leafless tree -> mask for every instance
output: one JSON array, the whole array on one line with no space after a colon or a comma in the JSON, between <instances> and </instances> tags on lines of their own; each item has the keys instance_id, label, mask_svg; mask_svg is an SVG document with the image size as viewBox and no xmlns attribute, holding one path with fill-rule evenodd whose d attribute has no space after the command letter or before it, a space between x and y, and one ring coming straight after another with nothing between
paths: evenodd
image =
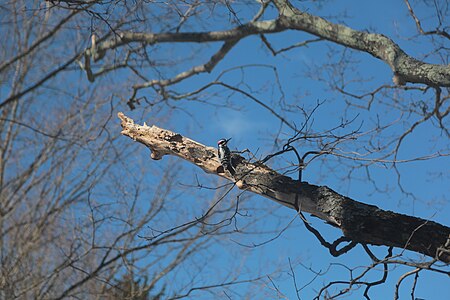
<instances>
[{"instance_id":1,"label":"leafless tree","mask_svg":"<svg viewBox=\"0 0 450 300\"><path fill-rule=\"evenodd\" d=\"M406 38L427 46L411 54L397 42L405 36L389 37L375 30L360 30L343 24L348 18L338 12L321 18L324 7L335 5L330 1L297 2L284 0L262 1L143 1L87 0L33 1L23 0L1 3L0 90L0 298L76 299L177 299L195 296L233 298L257 295L286 297L278 284L286 273L298 299L310 288L317 299L329 299L356 292L369 299L372 291L389 280L397 281L392 296L399 299L403 280L414 277L410 292L413 299L420 273L448 276L450 229L436 220L432 210L408 215L381 210L343 191L350 183L364 185L372 198L388 198L395 191L414 205L423 200L404 186L408 164L442 162L435 178L446 178L444 165L448 160L448 127L450 74L449 59L449 8L446 1L430 1L432 16L420 14L423 3L405 0L403 13L417 33ZM173 128L172 116L184 113L190 117L199 106L218 113L247 106L279 123L266 137L266 150L251 149L248 157L236 155L237 177L222 171L214 150L193 141L197 130L190 128ZM317 244L331 254L328 269L320 271L290 258L257 270L244 264L244 252L255 252L276 241L285 231L310 233ZM165 129L149 135L150 127L137 125L122 113L123 133L150 147L153 160L172 153L228 180L204 177L181 161L168 159L152 164L139 146L120 136L115 114L126 109L134 120L144 120L193 135L191 140ZM334 106L340 110L336 124L324 128L318 119L323 108ZM298 59L306 48L323 53L323 58L303 65ZM381 165L396 183L384 186L376 174ZM336 99L323 99L307 87L314 82ZM282 67L285 63L302 65L292 80ZM434 143L420 151L407 151L413 138L420 144ZM358 257L357 265L339 261L344 254ZM387 66L383 72L371 72L366 64ZM332 176L343 184L330 188L325 185ZM276 201L264 203L251 194L258 194ZM303 213L309 213L327 222L321 225ZM335 277L333 270L340 266L348 273ZM267 219L278 220L280 226L267 227ZM312 280L299 279L300 272L305 270ZM311 170L317 170L314 182L309 182ZM334 242L326 241L330 231L336 238ZM275 214L277 207L294 208ZM423 127L427 132L426 138L417 133ZM325 283L317 285L318 278L327 278ZM306 237L299 235L297 247Z\"/></svg>"}]
</instances>

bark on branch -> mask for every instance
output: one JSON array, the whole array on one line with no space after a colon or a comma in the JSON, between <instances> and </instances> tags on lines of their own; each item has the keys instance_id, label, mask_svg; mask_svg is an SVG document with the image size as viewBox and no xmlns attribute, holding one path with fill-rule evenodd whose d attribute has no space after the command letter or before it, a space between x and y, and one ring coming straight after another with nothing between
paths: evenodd
<instances>
[{"instance_id":1,"label":"bark on branch","mask_svg":"<svg viewBox=\"0 0 450 300\"><path fill-rule=\"evenodd\" d=\"M450 87L450 65L439 65L426 63L418 60L408 55L393 41L384 35L355 30L349 27L339 24L332 23L325 19L299 10L291 5L288 0L275 0L274 2L280 14L279 21L281 27L307 32L322 38L341 45L365 52L387 63L393 72L394 75L393 80L396 84L403 85L407 82L416 83L422 83L434 87L439 86L446 87Z\"/></svg>"},{"instance_id":2,"label":"bark on branch","mask_svg":"<svg viewBox=\"0 0 450 300\"><path fill-rule=\"evenodd\" d=\"M383 210L375 206L362 203L339 194L326 186L318 186L305 182L301 182L280 174L262 164L248 162L243 157L236 155L234 160L236 172L234 176L224 171L217 157L217 152L215 148L202 145L177 133L154 126L141 125L135 124L131 118L126 117L123 113L119 113L122 129L122 134L145 145L152 151L151 158L156 160L160 159L165 155L174 155L195 164L207 173L215 174L235 182L237 187L263 196L291 208L298 208L340 228L345 236L355 242L366 244L390 246L406 249L432 257L450 264L450 228L432 221Z\"/></svg>"},{"instance_id":3,"label":"bark on branch","mask_svg":"<svg viewBox=\"0 0 450 300\"><path fill-rule=\"evenodd\" d=\"M97 61L103 58L107 51L132 43L138 43L151 45L161 43L204 43L233 41L237 43L248 36L276 33L289 30L295 30L309 33L322 39L367 53L385 62L392 69L394 84L403 85L408 82L425 84L434 87L450 87L450 65L431 64L416 59L407 54L392 40L385 35L356 30L344 25L333 23L325 19L300 10L294 7L286 0L275 0L273 1L279 13L278 18L270 20L254 20L231 29L221 31L189 32L163 32L159 33L126 31L118 33L112 38L103 41L85 51L86 57Z\"/></svg>"}]
</instances>

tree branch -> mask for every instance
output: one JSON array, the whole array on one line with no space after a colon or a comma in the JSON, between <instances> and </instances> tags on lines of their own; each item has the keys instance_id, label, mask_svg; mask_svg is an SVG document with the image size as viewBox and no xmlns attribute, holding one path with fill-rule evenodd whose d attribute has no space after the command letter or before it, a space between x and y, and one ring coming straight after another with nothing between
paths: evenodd
<instances>
[{"instance_id":1,"label":"tree branch","mask_svg":"<svg viewBox=\"0 0 450 300\"><path fill-rule=\"evenodd\" d=\"M408 55L394 42L384 35L358 31L343 25L330 22L320 17L309 14L294 7L286 0L273 0L274 3L279 11L279 19L280 27L303 31L338 44L368 53L377 58L382 60L389 65L394 74L393 82L399 85L403 85L407 82L416 83L422 83L431 86L435 86L450 87L450 66L444 65L429 64L418 60Z\"/></svg>"},{"instance_id":2,"label":"tree branch","mask_svg":"<svg viewBox=\"0 0 450 300\"><path fill-rule=\"evenodd\" d=\"M384 35L355 30L344 25L333 23L323 18L309 14L294 7L286 0L274 0L273 2L280 13L277 18L272 20L252 21L228 30L218 31L192 32L172 32L152 33L127 31L119 33L112 38L99 43L95 49L86 49L85 54L97 61L103 58L107 51L132 43L141 43L146 44L190 42L201 43L236 40L236 42L248 36L275 33L290 30L303 31L332 42L370 54L388 64L394 74L393 82L398 85L403 85L407 82L414 83L420 83L435 87L450 87L450 66L446 65L431 64L415 59L407 54L393 41Z\"/></svg>"},{"instance_id":3,"label":"tree branch","mask_svg":"<svg viewBox=\"0 0 450 300\"><path fill-rule=\"evenodd\" d=\"M164 92L165 87L179 82L185 79L201 73L207 72L210 73L214 68L225 56L236 44L240 40L227 40L222 46L210 59L209 61L201 65L195 66L188 70L180 73L174 77L169 79L163 80L152 80L141 84L137 84L133 85L133 93L127 104L129 105L131 109L134 109L134 102L136 102L136 97L138 90L149 87L154 86L159 86L164 97L165 97Z\"/></svg>"},{"instance_id":4,"label":"tree branch","mask_svg":"<svg viewBox=\"0 0 450 300\"><path fill-rule=\"evenodd\" d=\"M250 163L240 156L235 154L234 160L236 173L234 177L224 171L217 157L215 148L205 146L171 131L159 128L155 126L138 125L130 118L126 117L123 113L119 113L122 129L122 134L147 146L152 151L151 158L156 160L160 159L165 155L174 155L195 164L207 173L215 174L228 179L234 181L237 187L261 195L293 209L299 204L300 210L311 214L341 229L345 237L356 243L390 246L405 249L419 253L450 263L449 241L450 237L450 228L432 221L383 210L375 206L362 203L339 194L326 186L318 186L296 180L278 173L261 163Z\"/></svg>"},{"instance_id":5,"label":"tree branch","mask_svg":"<svg viewBox=\"0 0 450 300\"><path fill-rule=\"evenodd\" d=\"M279 28L276 20L269 20L265 21L253 21L229 30L220 31L194 32L177 32L173 33L169 32L157 33L135 32L125 31L118 34L113 37L98 44L95 50L97 54L94 58L94 62L103 58L107 51L132 43L141 43L151 45L161 43L167 43L192 42L196 43L217 42L233 40L239 40L248 36L257 34L278 32L283 30L286 28ZM91 49L87 49L86 54L93 57L93 53Z\"/></svg>"}]
</instances>

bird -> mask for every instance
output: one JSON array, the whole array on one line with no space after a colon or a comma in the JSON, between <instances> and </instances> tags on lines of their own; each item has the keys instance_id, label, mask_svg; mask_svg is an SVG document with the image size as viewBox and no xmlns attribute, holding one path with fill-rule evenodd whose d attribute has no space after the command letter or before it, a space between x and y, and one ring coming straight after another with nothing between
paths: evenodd
<instances>
[{"instance_id":1,"label":"bird","mask_svg":"<svg viewBox=\"0 0 450 300\"><path fill-rule=\"evenodd\" d=\"M231 138L227 139L222 138L217 142L218 146L218 154L219 160L224 169L224 170L228 170L233 177L235 173L235 170L232 164L232 161L231 152L227 145L227 144Z\"/></svg>"}]
</instances>

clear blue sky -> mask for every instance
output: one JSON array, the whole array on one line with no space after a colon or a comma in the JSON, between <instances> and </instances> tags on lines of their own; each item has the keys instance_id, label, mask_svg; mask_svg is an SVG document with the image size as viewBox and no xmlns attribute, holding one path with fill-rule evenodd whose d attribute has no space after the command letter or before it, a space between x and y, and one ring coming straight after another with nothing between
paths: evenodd
<instances>
[{"instance_id":1,"label":"clear blue sky","mask_svg":"<svg viewBox=\"0 0 450 300\"><path fill-rule=\"evenodd\" d=\"M195 88L215 77L223 70L245 64L261 64L277 66L286 101L311 108L318 100L325 101L315 116L314 130L318 131L337 125L342 117L350 118L359 114L358 122L364 121L362 129L369 129L377 113L383 120L393 120L399 117L399 111L394 107L377 104L369 111L346 109L343 95L329 89L325 83L303 76L306 70L317 72L317 76L330 79L316 67L329 60L337 62L342 54L341 48L322 42L287 52L276 57L271 56L257 37L251 37L241 42L217 67L211 74L198 76L179 85L180 90ZM388 189L383 193L375 190L373 185L368 181L365 170L359 169L352 173L351 179L344 179L351 165L335 164L334 174L319 163L311 165L304 173L304 180L317 185L326 185L341 193L359 201L376 205L382 208L437 221L449 226L450 208L446 199L448 192L448 174L449 158L403 164L398 167L401 172L401 184L407 192L416 195L414 199L401 192L397 183L397 175L390 166L375 165L370 168L372 178L380 189ZM244 269L258 270L262 273L274 271L274 267L282 266L281 276L272 279L282 293L290 299L296 299L288 259L292 260L298 287L305 285L315 276L306 268L329 273L320 277L300 292L301 299L311 299L324 282L348 279L348 270L338 264L345 264L359 274L361 268L370 264L370 260L362 251L360 247L339 258L333 258L303 226L297 219L275 240L263 246L250 249L240 246L231 240L220 243L214 251L219 266L225 268L236 252L245 256ZM177 111L165 122L156 125L174 130L206 145L214 146L219 138L232 136L231 147L237 149L247 148L262 155L267 154L274 150L273 135L279 128L279 121L271 114L244 96L236 93L227 100L238 110L185 101L179 103L186 111ZM356 29L381 33L391 38L409 54L418 58L431 49L426 39L409 40L417 31L408 13L405 3L399 0L386 1L326 1L320 9L308 1L292 1L297 6L322 16L348 16L336 19ZM362 76L366 80L361 84L356 83L348 86L355 92L372 90L381 84L391 84L392 73L388 66L367 54L348 51L352 59L358 62L354 71L346 73L347 78ZM279 109L277 102L282 93L272 86L276 79L272 69L261 65L244 70L244 75L238 70L229 73L223 79L230 83L239 82L243 75L247 83L252 83L252 94L274 108ZM404 142L400 153L402 160L425 154L448 143L448 139L428 123L418 127ZM246 207L261 207L265 210L250 212L253 219L271 212L256 224L267 230L279 230L287 225L294 216L294 211L280 206L260 197L252 197L245 203ZM450 295L448 278L423 271L416 289L416 297L429 300L443 299L443 295ZM412 268L399 267L390 271L388 281L383 287L373 288L370 294L373 299L393 299L394 287L399 277ZM296 32L267 36L276 48L280 48L312 37ZM200 179L206 181L215 179L185 162L182 168L187 175L183 183L194 183L191 175L197 174ZM278 234L274 232L263 236L231 236L237 241L247 244L259 244ZM317 220L309 218L330 241L339 236L339 231ZM204 98L210 103L225 104L223 95L214 95L221 89L210 89L211 96ZM409 299L412 277L402 284L400 299ZM424 17L433 14L432 6L422 5L417 6L419 14ZM400 123L392 131L397 134L413 122L413 118ZM190 50L186 45L171 45L175 54ZM302 120L299 115L285 113L286 118L299 124ZM206 59L219 45L209 46L202 59ZM429 93L417 96L419 100L430 101L433 96ZM380 258L386 254L386 248L373 248ZM284 126L281 133L287 138L292 132ZM382 278L379 269L367 278ZM152 168L161 163L149 161L147 167ZM362 293L358 292L355 297L350 294L349 299L359 299ZM239 16L241 6L237 3L234 7ZM130 113L134 117L141 117L138 111ZM282 166L283 160L278 160L275 165ZM187 61L186 67L198 61ZM387 103L391 100L380 98ZM432 24L424 21L425 26ZM314 150L309 148L300 151Z\"/></svg>"}]
</instances>

